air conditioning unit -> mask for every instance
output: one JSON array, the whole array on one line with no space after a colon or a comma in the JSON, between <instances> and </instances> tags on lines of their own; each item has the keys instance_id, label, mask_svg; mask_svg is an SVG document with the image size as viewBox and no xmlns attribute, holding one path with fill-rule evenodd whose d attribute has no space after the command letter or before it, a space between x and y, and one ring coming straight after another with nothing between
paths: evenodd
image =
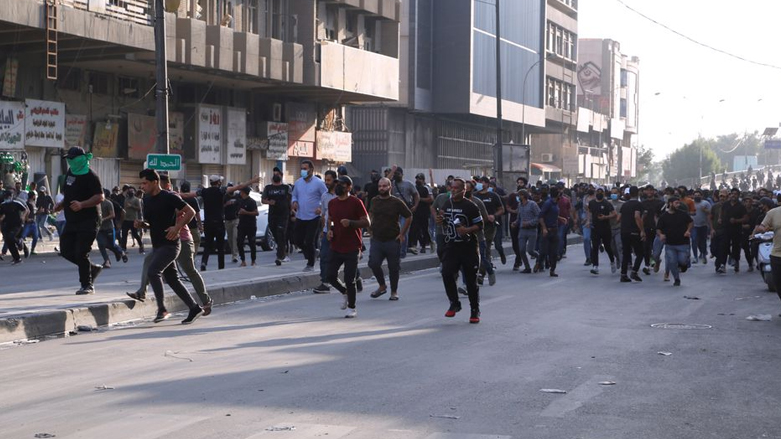
<instances>
[{"instance_id":1,"label":"air conditioning unit","mask_svg":"<svg viewBox=\"0 0 781 439\"><path fill-rule=\"evenodd\" d=\"M553 162L553 154L549 153L542 153L541 156L541 161L544 163L549 163Z\"/></svg>"}]
</instances>

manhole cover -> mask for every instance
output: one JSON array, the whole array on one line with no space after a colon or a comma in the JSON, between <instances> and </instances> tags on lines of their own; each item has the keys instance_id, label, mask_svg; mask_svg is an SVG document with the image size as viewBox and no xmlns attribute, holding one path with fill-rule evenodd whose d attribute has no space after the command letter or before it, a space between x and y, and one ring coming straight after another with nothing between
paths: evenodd
<instances>
[{"instance_id":1,"label":"manhole cover","mask_svg":"<svg viewBox=\"0 0 781 439\"><path fill-rule=\"evenodd\" d=\"M686 330L701 329L712 329L712 325L698 324L671 323L658 323L650 325L652 328L663 329L682 329Z\"/></svg>"}]
</instances>

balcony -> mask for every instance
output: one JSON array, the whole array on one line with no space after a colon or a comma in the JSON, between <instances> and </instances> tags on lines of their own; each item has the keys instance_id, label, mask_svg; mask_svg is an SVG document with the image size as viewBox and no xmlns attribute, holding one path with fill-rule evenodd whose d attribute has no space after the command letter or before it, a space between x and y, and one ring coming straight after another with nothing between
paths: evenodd
<instances>
[{"instance_id":1,"label":"balcony","mask_svg":"<svg viewBox=\"0 0 781 439\"><path fill-rule=\"evenodd\" d=\"M399 94L399 59L331 42L323 41L319 43L320 49L319 86L388 100L398 100Z\"/></svg>"},{"instance_id":2,"label":"balcony","mask_svg":"<svg viewBox=\"0 0 781 439\"><path fill-rule=\"evenodd\" d=\"M152 13L153 9L149 1L145 0L123 0L119 1L105 0L59 0L59 3L65 6L92 12L98 14L107 16L121 20L146 25L152 25L153 21Z\"/></svg>"}]
</instances>

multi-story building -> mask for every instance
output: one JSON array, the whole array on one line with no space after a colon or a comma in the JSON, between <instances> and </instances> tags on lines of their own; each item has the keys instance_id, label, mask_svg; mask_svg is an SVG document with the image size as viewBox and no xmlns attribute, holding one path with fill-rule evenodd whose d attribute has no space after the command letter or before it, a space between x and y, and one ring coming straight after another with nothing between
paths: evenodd
<instances>
[{"instance_id":1,"label":"multi-story building","mask_svg":"<svg viewBox=\"0 0 781 439\"><path fill-rule=\"evenodd\" d=\"M622 55L619 42L608 39L579 39L578 76L578 104L577 133L579 178L588 180L603 182L627 181L637 175L637 136L639 132L639 83L640 65L639 58Z\"/></svg>"},{"instance_id":2,"label":"multi-story building","mask_svg":"<svg viewBox=\"0 0 781 439\"><path fill-rule=\"evenodd\" d=\"M251 175L269 175L274 165L283 168L290 162L290 179L296 175L299 159L310 158L325 166L351 161L351 136L344 123L344 105L353 103L395 101L399 98L399 36L400 2L396 0L165 0L170 92L170 149L184 157L184 170L177 177L200 183L203 175L220 174L233 181L246 179ZM93 167L101 176L106 186L135 182L148 152L161 152L156 144L153 0L14 0L0 9L0 33L6 36L0 44L3 87L0 108L0 151L10 151L19 158L25 153L32 172L55 178L63 172L60 149L79 144L94 154Z\"/></svg>"},{"instance_id":3,"label":"multi-story building","mask_svg":"<svg viewBox=\"0 0 781 439\"><path fill-rule=\"evenodd\" d=\"M494 147L497 138L496 7L493 0L411 0L403 2L400 52L401 78L399 102L379 105L360 105L349 107L348 124L354 135L353 161L356 167L365 171L395 164L414 170L434 169L435 179L441 182L448 173L461 176L494 172ZM503 142L507 149L523 144L524 128L545 127L546 119L543 98L545 71L545 0L500 0L501 20L500 26L503 129ZM518 173L506 172L507 181ZM505 162L505 169L514 164Z\"/></svg>"}]
</instances>

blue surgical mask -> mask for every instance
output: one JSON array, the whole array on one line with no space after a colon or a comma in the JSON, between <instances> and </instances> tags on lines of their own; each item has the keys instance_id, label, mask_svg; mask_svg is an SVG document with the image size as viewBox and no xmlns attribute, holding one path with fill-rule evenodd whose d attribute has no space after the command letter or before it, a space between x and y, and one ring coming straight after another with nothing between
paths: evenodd
<instances>
[{"instance_id":1,"label":"blue surgical mask","mask_svg":"<svg viewBox=\"0 0 781 439\"><path fill-rule=\"evenodd\" d=\"M615 201L616 200L618 199L618 194L611 194L611 199Z\"/></svg>"},{"instance_id":2,"label":"blue surgical mask","mask_svg":"<svg viewBox=\"0 0 781 439\"><path fill-rule=\"evenodd\" d=\"M477 183L475 186L475 190L479 192L483 190L483 184L481 183Z\"/></svg>"},{"instance_id":3,"label":"blue surgical mask","mask_svg":"<svg viewBox=\"0 0 781 439\"><path fill-rule=\"evenodd\" d=\"M301 172L301 177L303 178L307 178L308 176L308 171L302 169Z\"/></svg>"},{"instance_id":4,"label":"blue surgical mask","mask_svg":"<svg viewBox=\"0 0 781 439\"><path fill-rule=\"evenodd\" d=\"M488 192L492 192L494 191L493 187L489 187L488 190Z\"/></svg>"}]
</instances>

